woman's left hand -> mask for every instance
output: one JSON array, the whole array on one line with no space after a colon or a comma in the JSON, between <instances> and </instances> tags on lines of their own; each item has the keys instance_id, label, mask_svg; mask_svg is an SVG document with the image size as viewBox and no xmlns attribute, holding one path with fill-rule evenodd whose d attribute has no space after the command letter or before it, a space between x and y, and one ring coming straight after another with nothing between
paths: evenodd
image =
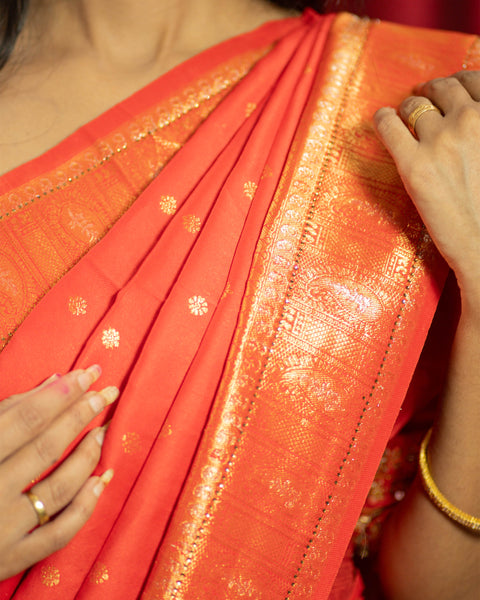
<instances>
[{"instance_id":1,"label":"woman's left hand","mask_svg":"<svg viewBox=\"0 0 480 600\"><path fill-rule=\"evenodd\" d=\"M405 186L437 247L456 274L464 302L468 299L476 306L480 305L480 71L462 71L450 77L432 80L416 88L417 95L406 98L400 106L399 115L393 108L382 108L375 114L375 122L379 136L393 157ZM442 112L430 110L421 114L415 124L416 137L407 126L409 117L418 106L432 103Z\"/></svg>"}]
</instances>

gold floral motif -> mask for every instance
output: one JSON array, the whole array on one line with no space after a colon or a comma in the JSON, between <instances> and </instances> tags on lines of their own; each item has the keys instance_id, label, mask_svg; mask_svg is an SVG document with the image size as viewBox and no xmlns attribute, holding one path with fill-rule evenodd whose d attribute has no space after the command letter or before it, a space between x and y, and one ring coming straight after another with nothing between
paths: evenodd
<instances>
[{"instance_id":1,"label":"gold floral motif","mask_svg":"<svg viewBox=\"0 0 480 600\"><path fill-rule=\"evenodd\" d=\"M255 110L257 106L256 103L252 102L249 102L246 107L245 114L247 118L251 116L251 115Z\"/></svg>"},{"instance_id":2,"label":"gold floral motif","mask_svg":"<svg viewBox=\"0 0 480 600\"><path fill-rule=\"evenodd\" d=\"M173 215L176 212L177 206L175 198L172 196L162 196L159 203L160 207L161 210L165 213L169 215Z\"/></svg>"},{"instance_id":3,"label":"gold floral motif","mask_svg":"<svg viewBox=\"0 0 480 600\"><path fill-rule=\"evenodd\" d=\"M48 587L54 587L60 584L60 571L56 568L50 565L42 567L40 576L42 584Z\"/></svg>"},{"instance_id":4,"label":"gold floral motif","mask_svg":"<svg viewBox=\"0 0 480 600\"><path fill-rule=\"evenodd\" d=\"M183 227L190 233L195 234L199 232L201 226L201 222L200 218L194 215L185 215L182 219L183 223Z\"/></svg>"},{"instance_id":5,"label":"gold floral motif","mask_svg":"<svg viewBox=\"0 0 480 600\"><path fill-rule=\"evenodd\" d=\"M99 585L104 583L108 581L109 575L107 567L103 564L99 563L95 563L90 573L89 579L91 583Z\"/></svg>"},{"instance_id":6,"label":"gold floral motif","mask_svg":"<svg viewBox=\"0 0 480 600\"><path fill-rule=\"evenodd\" d=\"M249 181L244 184L244 193L249 199L253 199L257 189L257 185L254 181Z\"/></svg>"},{"instance_id":7,"label":"gold floral motif","mask_svg":"<svg viewBox=\"0 0 480 600\"><path fill-rule=\"evenodd\" d=\"M75 316L85 315L87 311L87 304L86 300L79 296L70 297L68 303L68 308L71 313Z\"/></svg>"},{"instance_id":8,"label":"gold floral motif","mask_svg":"<svg viewBox=\"0 0 480 600\"><path fill-rule=\"evenodd\" d=\"M258 600L260 597L260 592L254 585L252 580L246 578L240 575L234 579L230 580L228 583L228 589L233 593L235 598L241 597L242 598L254 598Z\"/></svg>"},{"instance_id":9,"label":"gold floral motif","mask_svg":"<svg viewBox=\"0 0 480 600\"><path fill-rule=\"evenodd\" d=\"M264 168L261 177L262 180L273 176L273 171L271 167L267 164Z\"/></svg>"},{"instance_id":10,"label":"gold floral motif","mask_svg":"<svg viewBox=\"0 0 480 600\"><path fill-rule=\"evenodd\" d=\"M220 299L222 300L226 298L229 295L233 294L233 291L232 291L230 282L227 282L227 283Z\"/></svg>"},{"instance_id":11,"label":"gold floral motif","mask_svg":"<svg viewBox=\"0 0 480 600\"><path fill-rule=\"evenodd\" d=\"M476 37L472 45L468 51L464 62L462 66L463 69L478 69L480 62L480 40Z\"/></svg>"},{"instance_id":12,"label":"gold floral motif","mask_svg":"<svg viewBox=\"0 0 480 600\"><path fill-rule=\"evenodd\" d=\"M122 435L122 447L123 451L127 454L133 454L139 451L141 446L141 439L139 434L135 432L128 432Z\"/></svg>"},{"instance_id":13,"label":"gold floral motif","mask_svg":"<svg viewBox=\"0 0 480 600\"><path fill-rule=\"evenodd\" d=\"M164 437L168 437L172 435L173 432L172 427L169 423L162 428L162 429L159 435L160 438Z\"/></svg>"},{"instance_id":14,"label":"gold floral motif","mask_svg":"<svg viewBox=\"0 0 480 600\"><path fill-rule=\"evenodd\" d=\"M68 214L70 218L69 225L70 229L74 230L78 230L80 233L88 242L93 243L99 239L99 234L94 225L83 213L79 212L74 212L70 209L68 209Z\"/></svg>"},{"instance_id":15,"label":"gold floral motif","mask_svg":"<svg viewBox=\"0 0 480 600\"><path fill-rule=\"evenodd\" d=\"M208 304L206 300L201 296L194 296L189 298L188 302L190 311L193 315L198 316L205 315L208 311Z\"/></svg>"},{"instance_id":16,"label":"gold floral motif","mask_svg":"<svg viewBox=\"0 0 480 600\"><path fill-rule=\"evenodd\" d=\"M111 349L118 348L120 341L120 334L115 328L110 328L103 331L102 336L102 343L106 349Z\"/></svg>"}]
</instances>

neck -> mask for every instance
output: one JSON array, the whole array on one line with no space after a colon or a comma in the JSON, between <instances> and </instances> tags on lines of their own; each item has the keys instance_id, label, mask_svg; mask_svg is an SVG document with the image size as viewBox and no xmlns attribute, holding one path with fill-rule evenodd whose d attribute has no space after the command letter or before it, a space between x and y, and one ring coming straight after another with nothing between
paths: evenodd
<instances>
[{"instance_id":1,"label":"neck","mask_svg":"<svg viewBox=\"0 0 480 600\"><path fill-rule=\"evenodd\" d=\"M286 11L274 6L266 0L173 0L115 0L115 4L110 0L33 0L32 9L25 29L33 33L31 47L41 44L54 56L66 56L82 53L92 54L99 63L111 67L120 67L125 70L152 66L167 61L168 56L177 54L183 58L234 35L244 32L268 20L286 16Z\"/></svg>"}]
</instances>

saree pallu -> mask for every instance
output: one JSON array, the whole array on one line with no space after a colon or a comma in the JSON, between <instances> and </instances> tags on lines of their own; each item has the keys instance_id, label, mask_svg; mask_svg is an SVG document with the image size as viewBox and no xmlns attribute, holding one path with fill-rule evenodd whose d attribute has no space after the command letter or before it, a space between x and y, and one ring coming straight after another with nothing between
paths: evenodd
<instances>
[{"instance_id":1,"label":"saree pallu","mask_svg":"<svg viewBox=\"0 0 480 600\"><path fill-rule=\"evenodd\" d=\"M123 391L115 409L92 423L92 427L111 419L98 472L113 466L115 475L88 524L67 547L36 565L28 573L0 584L0 598L26 598L259 599L361 597L361 582L349 562L347 582L333 584L387 441L421 404L425 381L415 388L398 416L424 343L447 272L404 191L391 160L376 138L370 120L376 107L397 104L416 82L477 64L478 46L472 36L413 30L345 15L322 17L308 10L301 18L271 23L196 56L89 124L54 149L2 178L1 253L2 342L0 396L4 397L33 386L52 373L99 362L104 370L99 385L117 384Z\"/></svg>"}]
</instances>

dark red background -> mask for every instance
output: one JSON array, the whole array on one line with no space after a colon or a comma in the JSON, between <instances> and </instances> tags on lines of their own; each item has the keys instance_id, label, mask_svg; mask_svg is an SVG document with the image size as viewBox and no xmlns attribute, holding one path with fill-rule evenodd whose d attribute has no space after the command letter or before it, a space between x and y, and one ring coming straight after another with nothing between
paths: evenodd
<instances>
[{"instance_id":1,"label":"dark red background","mask_svg":"<svg viewBox=\"0 0 480 600\"><path fill-rule=\"evenodd\" d=\"M480 0L365 0L361 3L364 7L363 12L372 18L379 18L414 25L446 29L452 29L467 32L480 33Z\"/></svg>"}]
</instances>

